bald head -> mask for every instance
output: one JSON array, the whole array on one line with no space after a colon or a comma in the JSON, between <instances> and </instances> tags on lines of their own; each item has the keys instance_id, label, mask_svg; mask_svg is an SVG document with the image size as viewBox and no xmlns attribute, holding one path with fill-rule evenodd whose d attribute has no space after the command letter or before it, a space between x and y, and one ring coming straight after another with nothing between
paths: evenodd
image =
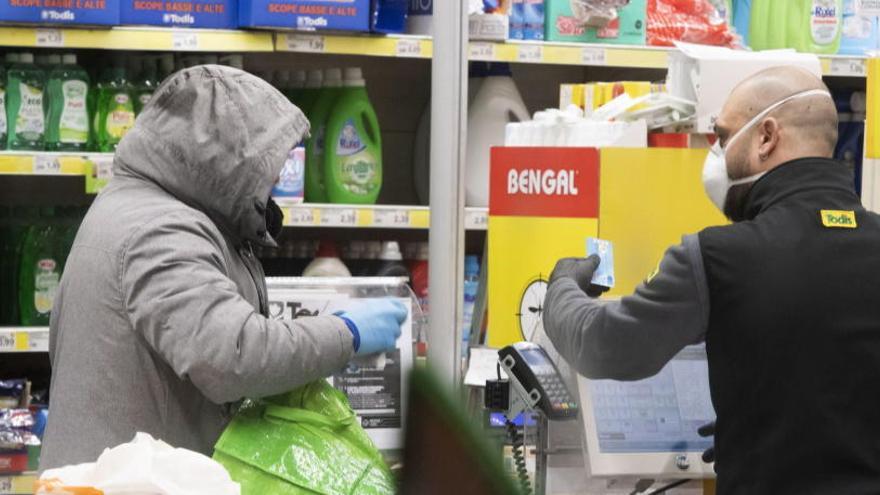
<instances>
[{"instance_id":1,"label":"bald head","mask_svg":"<svg viewBox=\"0 0 880 495\"><path fill-rule=\"evenodd\" d=\"M831 99L823 95L814 95L791 100L771 112L765 117L775 119L782 137L779 144L781 153L799 155L790 159L806 156L832 156L837 140L838 119L835 105ZM772 105L790 96L810 90L829 91L821 79L804 69L791 66L782 66L766 69L753 75L742 82L732 91L719 117L719 127L726 127L728 132L735 132L758 114Z\"/></svg>"}]
</instances>

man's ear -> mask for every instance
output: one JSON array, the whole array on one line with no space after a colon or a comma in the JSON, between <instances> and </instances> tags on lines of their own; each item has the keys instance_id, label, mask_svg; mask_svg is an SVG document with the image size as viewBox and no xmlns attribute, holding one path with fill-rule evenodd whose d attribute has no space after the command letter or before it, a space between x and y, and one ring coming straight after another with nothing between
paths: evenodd
<instances>
[{"instance_id":1,"label":"man's ear","mask_svg":"<svg viewBox=\"0 0 880 495\"><path fill-rule=\"evenodd\" d=\"M780 126L778 120L772 117L768 117L759 124L758 133L760 141L758 150L759 158L763 161L768 159L778 145L779 139Z\"/></svg>"}]
</instances>

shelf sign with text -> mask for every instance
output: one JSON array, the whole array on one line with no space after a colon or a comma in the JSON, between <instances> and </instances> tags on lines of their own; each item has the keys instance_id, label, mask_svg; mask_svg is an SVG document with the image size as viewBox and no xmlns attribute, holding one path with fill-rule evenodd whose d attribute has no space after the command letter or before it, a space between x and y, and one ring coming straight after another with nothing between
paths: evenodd
<instances>
[{"instance_id":1,"label":"shelf sign with text","mask_svg":"<svg viewBox=\"0 0 880 495\"><path fill-rule=\"evenodd\" d=\"M521 340L533 340L543 331L542 320L543 300L550 274L557 260L563 257L583 257L585 253L585 239L598 236L599 196L599 150L592 148L556 148L495 147L491 151L489 222L488 237L489 275L489 312L491 319L488 345L494 349Z\"/></svg>"},{"instance_id":2,"label":"shelf sign with text","mask_svg":"<svg viewBox=\"0 0 880 495\"><path fill-rule=\"evenodd\" d=\"M0 0L0 22L51 24L68 25L117 25L120 21L120 0ZM45 46L61 46L57 44L48 44Z\"/></svg>"}]
</instances>

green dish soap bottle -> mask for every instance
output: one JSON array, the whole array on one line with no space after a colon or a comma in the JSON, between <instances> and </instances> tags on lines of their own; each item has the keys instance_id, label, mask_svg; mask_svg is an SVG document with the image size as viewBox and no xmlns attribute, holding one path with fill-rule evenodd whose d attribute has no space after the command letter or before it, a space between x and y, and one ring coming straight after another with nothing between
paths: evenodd
<instances>
[{"instance_id":1,"label":"green dish soap bottle","mask_svg":"<svg viewBox=\"0 0 880 495\"><path fill-rule=\"evenodd\" d=\"M364 204L375 204L382 186L382 151L380 130L376 114L369 100L360 68L347 68L345 72L345 88L342 95L333 107L326 128L326 137L324 141L324 179L327 195L331 203Z\"/></svg>"},{"instance_id":2,"label":"green dish soap bottle","mask_svg":"<svg viewBox=\"0 0 880 495\"><path fill-rule=\"evenodd\" d=\"M32 53L20 53L19 62L13 65L7 72L7 99L6 103L7 127L7 148L13 150L43 150L45 134L44 98L45 86L45 72L34 64L34 57Z\"/></svg>"},{"instance_id":3,"label":"green dish soap bottle","mask_svg":"<svg viewBox=\"0 0 880 495\"><path fill-rule=\"evenodd\" d=\"M323 164L324 158L326 127L331 110L342 93L342 72L340 68L328 69L324 72L321 92L317 97L308 114L311 125L311 136L306 145L305 192L305 201L312 203L325 203L329 201L325 187Z\"/></svg>"},{"instance_id":4,"label":"green dish soap bottle","mask_svg":"<svg viewBox=\"0 0 880 495\"><path fill-rule=\"evenodd\" d=\"M152 57L144 57L140 59L141 67L140 75L133 84L134 88L133 92L135 112L138 116L151 98L158 85L158 60Z\"/></svg>"},{"instance_id":5,"label":"green dish soap bottle","mask_svg":"<svg viewBox=\"0 0 880 495\"><path fill-rule=\"evenodd\" d=\"M23 241L19 274L19 307L21 324L27 326L44 326L49 324L50 315L61 276L65 255L62 251L62 243L59 235L61 231L53 218L54 208L41 208L39 221L28 229Z\"/></svg>"},{"instance_id":6,"label":"green dish soap bottle","mask_svg":"<svg viewBox=\"0 0 880 495\"><path fill-rule=\"evenodd\" d=\"M89 105L88 100L90 93L90 80L87 72L77 65L76 54L65 54L62 59L62 64L52 69L49 75L47 87L48 108L47 112L46 149L52 151L84 151L89 148L90 137Z\"/></svg>"},{"instance_id":7,"label":"green dish soap bottle","mask_svg":"<svg viewBox=\"0 0 880 495\"><path fill-rule=\"evenodd\" d=\"M125 67L117 65L109 69L106 80L99 89L98 93L97 114L97 135L99 151L106 152L114 152L116 147L123 137L134 124L135 118L134 104L131 96L130 85L126 77Z\"/></svg>"}]
</instances>

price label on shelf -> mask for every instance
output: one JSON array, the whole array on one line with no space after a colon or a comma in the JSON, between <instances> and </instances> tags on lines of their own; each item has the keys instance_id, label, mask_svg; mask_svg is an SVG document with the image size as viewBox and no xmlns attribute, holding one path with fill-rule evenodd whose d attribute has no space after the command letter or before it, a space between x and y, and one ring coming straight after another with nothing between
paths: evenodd
<instances>
[{"instance_id":1,"label":"price label on shelf","mask_svg":"<svg viewBox=\"0 0 880 495\"><path fill-rule=\"evenodd\" d=\"M113 175L113 158L112 154L107 156L92 156L91 160L94 165L94 178L101 180L110 180Z\"/></svg>"},{"instance_id":2,"label":"price label on shelf","mask_svg":"<svg viewBox=\"0 0 880 495\"><path fill-rule=\"evenodd\" d=\"M407 39L398 39L396 45L396 55L399 57L420 57L422 56L420 39Z\"/></svg>"},{"instance_id":3,"label":"price label on shelf","mask_svg":"<svg viewBox=\"0 0 880 495\"><path fill-rule=\"evenodd\" d=\"M10 476L0 476L0 494L13 494L13 478Z\"/></svg>"},{"instance_id":4,"label":"price label on shelf","mask_svg":"<svg viewBox=\"0 0 880 495\"><path fill-rule=\"evenodd\" d=\"M377 227L404 228L410 227L410 215L408 210L400 209L376 209L373 214L374 218L373 225Z\"/></svg>"},{"instance_id":5,"label":"price label on shelf","mask_svg":"<svg viewBox=\"0 0 880 495\"><path fill-rule=\"evenodd\" d=\"M0 352L9 352L17 350L16 345L15 333L6 333L0 332Z\"/></svg>"},{"instance_id":6,"label":"price label on shelf","mask_svg":"<svg viewBox=\"0 0 880 495\"><path fill-rule=\"evenodd\" d=\"M63 32L58 29L36 29L36 47L64 47L64 39Z\"/></svg>"},{"instance_id":7,"label":"price label on shelf","mask_svg":"<svg viewBox=\"0 0 880 495\"><path fill-rule=\"evenodd\" d=\"M315 213L311 208L301 207L293 207L295 208L290 208L289 225L296 226L310 226L315 225Z\"/></svg>"},{"instance_id":8,"label":"price label on shelf","mask_svg":"<svg viewBox=\"0 0 880 495\"><path fill-rule=\"evenodd\" d=\"M586 47L582 49L582 63L585 65L599 66L606 65L606 51L604 48L594 47Z\"/></svg>"},{"instance_id":9,"label":"price label on shelf","mask_svg":"<svg viewBox=\"0 0 880 495\"><path fill-rule=\"evenodd\" d=\"M356 225L357 221L356 210L346 208L340 209L332 208L328 208L321 211L320 218L320 224L323 226L333 226L352 227Z\"/></svg>"},{"instance_id":10,"label":"price label on shelf","mask_svg":"<svg viewBox=\"0 0 880 495\"><path fill-rule=\"evenodd\" d=\"M322 53L326 50L325 37L318 35L291 34L286 34L287 47L288 51L318 53Z\"/></svg>"},{"instance_id":11,"label":"price label on shelf","mask_svg":"<svg viewBox=\"0 0 880 495\"><path fill-rule=\"evenodd\" d=\"M44 174L53 175L61 173L61 165L57 157L49 155L35 155L33 165L33 174Z\"/></svg>"},{"instance_id":12,"label":"price label on shelf","mask_svg":"<svg viewBox=\"0 0 880 495\"><path fill-rule=\"evenodd\" d=\"M855 58L832 58L830 62L830 74L836 76L865 76L866 72L865 59Z\"/></svg>"},{"instance_id":13,"label":"price label on shelf","mask_svg":"<svg viewBox=\"0 0 880 495\"><path fill-rule=\"evenodd\" d=\"M483 211L477 212L469 212L466 217L466 229L475 230L486 230L488 227L488 216L487 212Z\"/></svg>"},{"instance_id":14,"label":"price label on shelf","mask_svg":"<svg viewBox=\"0 0 880 495\"><path fill-rule=\"evenodd\" d=\"M543 50L541 46L524 44L519 46L517 54L517 59L519 62L532 63L540 63L543 59Z\"/></svg>"},{"instance_id":15,"label":"price label on shelf","mask_svg":"<svg viewBox=\"0 0 880 495\"><path fill-rule=\"evenodd\" d=\"M197 33L187 32L174 32L172 35L172 50L179 51L191 51L199 49L199 41Z\"/></svg>"},{"instance_id":16,"label":"price label on shelf","mask_svg":"<svg viewBox=\"0 0 880 495\"><path fill-rule=\"evenodd\" d=\"M495 51L495 44L486 42L471 42L469 46L469 59L474 60L492 61L496 59Z\"/></svg>"}]
</instances>

